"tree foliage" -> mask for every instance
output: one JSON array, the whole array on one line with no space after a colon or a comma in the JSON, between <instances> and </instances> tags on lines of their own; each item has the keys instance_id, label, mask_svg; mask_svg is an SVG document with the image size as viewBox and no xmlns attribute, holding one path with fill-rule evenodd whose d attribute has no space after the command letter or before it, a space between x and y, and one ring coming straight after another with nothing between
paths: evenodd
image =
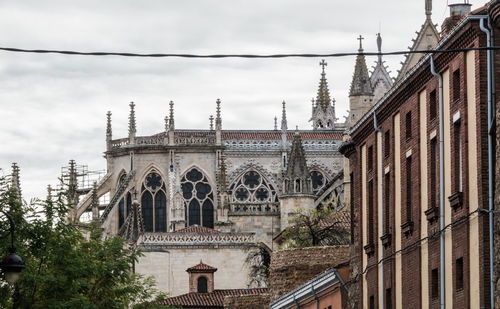
<instances>
[{"instance_id":1,"label":"tree foliage","mask_svg":"<svg viewBox=\"0 0 500 309\"><path fill-rule=\"evenodd\" d=\"M250 250L246 258L245 262L249 268L249 272L250 284L258 287L269 286L268 282L269 276L269 270L271 259L271 250L264 244L260 244L257 248Z\"/></svg>"},{"instance_id":2,"label":"tree foliage","mask_svg":"<svg viewBox=\"0 0 500 309\"><path fill-rule=\"evenodd\" d=\"M282 235L283 242L292 248L299 248L315 246L328 246L349 244L350 237L347 220L347 217L345 213L329 207L322 206L322 207L306 210L298 207L291 226L285 229Z\"/></svg>"},{"instance_id":3,"label":"tree foliage","mask_svg":"<svg viewBox=\"0 0 500 309\"><path fill-rule=\"evenodd\" d=\"M166 308L147 301L156 295L163 297L155 288L154 280L134 273L131 270L141 253L135 250L127 248L120 237L112 237L104 240L101 229L95 224L77 226L67 222L68 213L71 208L61 192L43 201L34 200L29 203L21 201L16 190L10 188L4 178L0 178L0 210L7 212L12 216L16 226L15 235L15 246L18 254L25 262L27 267L22 273L21 278L13 288L4 281L0 281L0 308L124 308L134 303L142 303L139 308ZM6 255L10 246L10 240L6 237L0 240L0 256ZM0 216L0 236L8 233L8 223L4 216Z\"/></svg>"}]
</instances>

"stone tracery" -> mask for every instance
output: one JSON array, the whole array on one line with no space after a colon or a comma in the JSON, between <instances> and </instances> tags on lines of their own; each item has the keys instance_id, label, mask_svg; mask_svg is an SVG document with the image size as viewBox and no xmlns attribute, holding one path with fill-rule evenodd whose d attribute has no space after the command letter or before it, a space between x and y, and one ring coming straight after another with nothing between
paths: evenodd
<instances>
[{"instance_id":1,"label":"stone tracery","mask_svg":"<svg viewBox=\"0 0 500 309\"><path fill-rule=\"evenodd\" d=\"M145 232L167 232L167 209L166 189L164 181L157 171L153 169L147 175L142 185L141 194L141 206Z\"/></svg>"},{"instance_id":2,"label":"stone tracery","mask_svg":"<svg viewBox=\"0 0 500 309\"><path fill-rule=\"evenodd\" d=\"M213 204L214 200L214 196L211 185L210 185L206 176L196 168L192 168L181 178L181 189L185 204L186 221L188 226L193 225L200 225L212 228L214 227L214 208Z\"/></svg>"}]
</instances>

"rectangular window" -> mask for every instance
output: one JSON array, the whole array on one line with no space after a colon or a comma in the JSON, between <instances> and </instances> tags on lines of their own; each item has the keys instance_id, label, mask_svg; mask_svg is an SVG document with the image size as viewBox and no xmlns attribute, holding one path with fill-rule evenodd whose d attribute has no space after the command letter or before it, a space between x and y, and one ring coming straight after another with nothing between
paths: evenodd
<instances>
[{"instance_id":1,"label":"rectangular window","mask_svg":"<svg viewBox=\"0 0 500 309\"><path fill-rule=\"evenodd\" d=\"M429 112L430 120L434 120L435 119L437 115L438 103L436 90L434 90L430 92L429 101Z\"/></svg>"},{"instance_id":2,"label":"rectangular window","mask_svg":"<svg viewBox=\"0 0 500 309\"><path fill-rule=\"evenodd\" d=\"M367 158L368 164L368 169L369 171L373 170L373 146L369 146L368 149L367 156L369 157Z\"/></svg>"},{"instance_id":3,"label":"rectangular window","mask_svg":"<svg viewBox=\"0 0 500 309\"><path fill-rule=\"evenodd\" d=\"M370 296L369 304L369 308L371 309L375 309L375 300L373 295Z\"/></svg>"},{"instance_id":4,"label":"rectangular window","mask_svg":"<svg viewBox=\"0 0 500 309\"><path fill-rule=\"evenodd\" d=\"M407 140L412 138L412 118L411 111L406 114L405 122L406 128L406 135L405 135Z\"/></svg>"},{"instance_id":5,"label":"rectangular window","mask_svg":"<svg viewBox=\"0 0 500 309\"><path fill-rule=\"evenodd\" d=\"M410 222L412 218L412 165L412 159L410 155L406 160L406 216L407 222Z\"/></svg>"},{"instance_id":6,"label":"rectangular window","mask_svg":"<svg viewBox=\"0 0 500 309\"><path fill-rule=\"evenodd\" d=\"M385 174L385 182L384 186L385 194L384 203L385 213L384 215L385 231L384 235L389 233L390 223L390 198L391 196L390 191L391 193L390 186L390 173L386 173L388 174Z\"/></svg>"},{"instance_id":7,"label":"rectangular window","mask_svg":"<svg viewBox=\"0 0 500 309\"><path fill-rule=\"evenodd\" d=\"M459 100L460 98L460 70L458 69L453 72L453 82L452 80L453 86L452 84L453 90L453 102L455 102Z\"/></svg>"},{"instance_id":8,"label":"rectangular window","mask_svg":"<svg viewBox=\"0 0 500 309\"><path fill-rule=\"evenodd\" d=\"M386 291L385 301L386 303L385 309L392 309L392 293L391 288L387 288Z\"/></svg>"},{"instance_id":9,"label":"rectangular window","mask_svg":"<svg viewBox=\"0 0 500 309\"><path fill-rule=\"evenodd\" d=\"M439 296L439 278L438 269L436 268L431 270L431 281L432 283L431 288L431 292L432 298L438 298Z\"/></svg>"},{"instance_id":10,"label":"rectangular window","mask_svg":"<svg viewBox=\"0 0 500 309\"><path fill-rule=\"evenodd\" d=\"M390 145L391 147L390 140L390 132L391 131L387 130L384 135L384 155L386 158L389 157L391 150Z\"/></svg>"},{"instance_id":11,"label":"rectangular window","mask_svg":"<svg viewBox=\"0 0 500 309\"><path fill-rule=\"evenodd\" d=\"M456 121L454 124L453 132L454 154L453 152L454 160L454 184L455 192L462 192L462 153L461 128L460 121Z\"/></svg>"},{"instance_id":12,"label":"rectangular window","mask_svg":"<svg viewBox=\"0 0 500 309\"><path fill-rule=\"evenodd\" d=\"M368 222L369 244L373 244L374 238L374 214L373 210L374 204L374 193L373 180L370 180L368 184Z\"/></svg>"},{"instance_id":13,"label":"rectangular window","mask_svg":"<svg viewBox=\"0 0 500 309\"><path fill-rule=\"evenodd\" d=\"M463 289L464 284L463 271L463 257L459 257L461 258L456 259L456 269L455 267L456 275L456 290L459 290Z\"/></svg>"},{"instance_id":14,"label":"rectangular window","mask_svg":"<svg viewBox=\"0 0 500 309\"><path fill-rule=\"evenodd\" d=\"M437 162L438 158L437 153L437 139L433 138L430 143L430 196L431 198L430 203L430 207L436 207L440 204L438 202L439 198L438 193L439 192L438 187L438 166Z\"/></svg>"}]
</instances>

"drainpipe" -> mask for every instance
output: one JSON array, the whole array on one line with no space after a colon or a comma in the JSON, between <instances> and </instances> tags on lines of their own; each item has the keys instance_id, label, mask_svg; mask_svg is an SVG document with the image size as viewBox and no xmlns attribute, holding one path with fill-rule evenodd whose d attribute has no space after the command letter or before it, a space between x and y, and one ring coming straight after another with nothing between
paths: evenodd
<instances>
[{"instance_id":1,"label":"drainpipe","mask_svg":"<svg viewBox=\"0 0 500 309\"><path fill-rule=\"evenodd\" d=\"M383 197L383 178L382 155L383 151L382 132L380 128L377 124L376 112L374 110L373 116L374 128L376 132L380 133L380 147L381 151L378 154L378 160L379 170L378 170L380 181L380 189L379 194L380 202L379 215L380 229L383 231L384 216L383 211L384 200ZM386 308L385 307L384 294L385 290L384 285L385 287L384 278L384 257L383 246L379 246L379 254L381 258L381 272L382 292L380 293L382 304L382 309Z\"/></svg>"},{"instance_id":2,"label":"drainpipe","mask_svg":"<svg viewBox=\"0 0 500 309\"><path fill-rule=\"evenodd\" d=\"M444 132L443 119L444 115L443 106L443 82L441 74L436 73L434 63L433 54L430 57L430 69L432 74L438 78L439 90L439 133L440 155L440 216L440 287L441 291L440 296L440 308L445 309L445 274L444 251L444 206L445 202L444 191Z\"/></svg>"},{"instance_id":3,"label":"drainpipe","mask_svg":"<svg viewBox=\"0 0 500 309\"><path fill-rule=\"evenodd\" d=\"M493 261L494 263L493 240L493 207L494 209L493 200L493 174L494 176L493 167L493 135L494 123L493 119L494 115L494 108L492 104L492 64L492 50L487 50L487 81L488 121L488 188L489 210L489 239L490 279L490 304L491 308L495 308L494 285L494 268ZM491 33L484 25L485 17L480 20L480 29L487 35L487 48L491 47Z\"/></svg>"},{"instance_id":4,"label":"drainpipe","mask_svg":"<svg viewBox=\"0 0 500 309\"><path fill-rule=\"evenodd\" d=\"M316 304L316 309L319 309L319 299L316 292L314 288L314 286L315 285L311 284L311 288Z\"/></svg>"}]
</instances>

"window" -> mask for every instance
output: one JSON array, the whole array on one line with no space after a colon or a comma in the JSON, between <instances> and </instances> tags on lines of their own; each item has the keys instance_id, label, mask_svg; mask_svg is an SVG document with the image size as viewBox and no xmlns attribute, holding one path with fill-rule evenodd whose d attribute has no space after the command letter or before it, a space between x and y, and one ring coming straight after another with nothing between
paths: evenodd
<instances>
[{"instance_id":1,"label":"window","mask_svg":"<svg viewBox=\"0 0 500 309\"><path fill-rule=\"evenodd\" d=\"M301 192L301 181L300 179L296 179L295 182L295 192Z\"/></svg>"},{"instance_id":2,"label":"window","mask_svg":"<svg viewBox=\"0 0 500 309\"><path fill-rule=\"evenodd\" d=\"M375 309L375 300L373 295L371 295L369 301L369 308L371 309Z\"/></svg>"},{"instance_id":3,"label":"window","mask_svg":"<svg viewBox=\"0 0 500 309\"><path fill-rule=\"evenodd\" d=\"M142 187L141 205L145 231L148 232L167 232L167 219L166 187L160 175L153 169L146 177ZM127 201L127 209L129 205Z\"/></svg>"},{"instance_id":4,"label":"window","mask_svg":"<svg viewBox=\"0 0 500 309\"><path fill-rule=\"evenodd\" d=\"M387 130L384 135L384 154L385 158L388 158L390 154L391 150L390 136L390 132L391 131Z\"/></svg>"},{"instance_id":5,"label":"window","mask_svg":"<svg viewBox=\"0 0 500 309\"><path fill-rule=\"evenodd\" d=\"M384 216L385 230L385 234L389 234L390 222L390 196L391 198L390 191L391 193L390 186L390 173L386 173L384 177L385 177L385 182L384 187L385 193L384 204L385 212Z\"/></svg>"},{"instance_id":6,"label":"window","mask_svg":"<svg viewBox=\"0 0 500 309\"><path fill-rule=\"evenodd\" d=\"M201 225L212 228L214 227L214 211L213 202L214 198L212 190L207 178L196 168L192 168L181 178L181 188L184 200L185 200L187 226L196 225ZM244 192L241 191L240 198L244 198Z\"/></svg>"},{"instance_id":7,"label":"window","mask_svg":"<svg viewBox=\"0 0 500 309\"><path fill-rule=\"evenodd\" d=\"M453 102L455 102L459 100L460 98L460 70L458 69L453 72L453 86L452 84L453 90L452 94L453 96Z\"/></svg>"},{"instance_id":8,"label":"window","mask_svg":"<svg viewBox=\"0 0 500 309\"><path fill-rule=\"evenodd\" d=\"M126 199L122 198L119 203L118 211L119 213L119 227L120 227L124 224L125 216L125 200Z\"/></svg>"},{"instance_id":9,"label":"window","mask_svg":"<svg viewBox=\"0 0 500 309\"><path fill-rule=\"evenodd\" d=\"M320 172L316 170L314 170L310 172L310 175L312 183L313 192L316 193L322 189L325 183L325 179L324 175Z\"/></svg>"},{"instance_id":10,"label":"window","mask_svg":"<svg viewBox=\"0 0 500 309\"><path fill-rule=\"evenodd\" d=\"M454 159L454 184L455 192L462 192L462 153L461 128L460 121L456 121L454 124L453 132L454 154L453 153Z\"/></svg>"},{"instance_id":11,"label":"window","mask_svg":"<svg viewBox=\"0 0 500 309\"><path fill-rule=\"evenodd\" d=\"M392 309L392 293L391 288L387 288L386 291L385 301L386 303L385 309Z\"/></svg>"},{"instance_id":12,"label":"window","mask_svg":"<svg viewBox=\"0 0 500 309\"><path fill-rule=\"evenodd\" d=\"M406 131L405 137L406 135L406 140L411 139L412 135L412 116L411 111L406 114L405 123L406 127Z\"/></svg>"},{"instance_id":13,"label":"window","mask_svg":"<svg viewBox=\"0 0 500 309\"><path fill-rule=\"evenodd\" d=\"M438 202L439 198L438 191L439 193L438 187L438 183L437 179L438 175L438 166L437 162L438 158L437 153L437 139L433 138L430 142L430 198L431 196L430 205L432 207L436 207L440 204Z\"/></svg>"},{"instance_id":14,"label":"window","mask_svg":"<svg viewBox=\"0 0 500 309\"><path fill-rule=\"evenodd\" d=\"M438 270L437 268L433 268L431 272L431 281L432 283L431 288L431 292L432 298L438 298L439 296L439 277Z\"/></svg>"},{"instance_id":15,"label":"window","mask_svg":"<svg viewBox=\"0 0 500 309\"><path fill-rule=\"evenodd\" d=\"M412 165L412 159L410 155L406 160L406 218L407 222L411 222L412 220Z\"/></svg>"},{"instance_id":16,"label":"window","mask_svg":"<svg viewBox=\"0 0 500 309\"><path fill-rule=\"evenodd\" d=\"M368 165L368 171L374 170L373 169L373 146L369 146L368 149L368 154L367 152L368 159L367 157Z\"/></svg>"},{"instance_id":17,"label":"window","mask_svg":"<svg viewBox=\"0 0 500 309\"><path fill-rule=\"evenodd\" d=\"M198 278L197 285L197 292L200 293L207 293L208 291L207 277L202 276Z\"/></svg>"},{"instance_id":18,"label":"window","mask_svg":"<svg viewBox=\"0 0 500 309\"><path fill-rule=\"evenodd\" d=\"M260 173L254 170L249 170L236 179L229 187L230 202L234 204L252 204L275 203L279 202L277 193L273 185L268 182ZM285 188L288 184L288 180L285 180Z\"/></svg>"},{"instance_id":19,"label":"window","mask_svg":"<svg viewBox=\"0 0 500 309\"><path fill-rule=\"evenodd\" d=\"M370 180L368 184L368 222L369 244L373 244L374 240L374 208L373 210L374 204L374 195L373 180Z\"/></svg>"},{"instance_id":20,"label":"window","mask_svg":"<svg viewBox=\"0 0 500 309\"><path fill-rule=\"evenodd\" d=\"M436 118L437 114L438 105L437 96L436 90L434 90L430 92L429 101L429 112L430 120L434 120Z\"/></svg>"},{"instance_id":21,"label":"window","mask_svg":"<svg viewBox=\"0 0 500 309\"><path fill-rule=\"evenodd\" d=\"M461 258L456 259L456 265L455 269L456 275L456 290L460 290L463 289L464 285L463 270L463 257L459 257Z\"/></svg>"}]
</instances>

